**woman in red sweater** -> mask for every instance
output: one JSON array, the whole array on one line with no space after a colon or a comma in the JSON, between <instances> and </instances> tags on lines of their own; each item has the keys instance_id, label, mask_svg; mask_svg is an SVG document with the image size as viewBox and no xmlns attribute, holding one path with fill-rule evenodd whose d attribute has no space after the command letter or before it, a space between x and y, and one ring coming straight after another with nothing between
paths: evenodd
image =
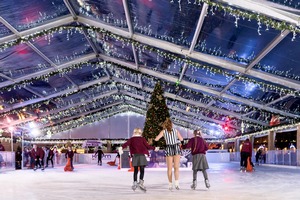
<instances>
[{"instance_id":1,"label":"woman in red sweater","mask_svg":"<svg viewBox=\"0 0 300 200\"><path fill-rule=\"evenodd\" d=\"M198 171L202 171L206 187L209 188L210 186L207 173L206 170L209 169L208 163L206 157L206 151L208 150L208 146L204 139L202 138L200 130L194 130L194 137L189 140L188 143L182 146L183 149L190 148L192 156L193 156L192 161L193 178L193 182L191 186L191 188L195 190L197 185L197 173Z\"/></svg>"},{"instance_id":2,"label":"woman in red sweater","mask_svg":"<svg viewBox=\"0 0 300 200\"><path fill-rule=\"evenodd\" d=\"M158 149L154 147L149 145L144 137L142 137L142 130L139 128L135 128L133 134L133 135L127 142L122 145L122 147L119 147L119 152L120 154L124 153L122 149L127 147L128 145L132 159L132 164L134 168L133 180L133 184L132 189L134 190L139 186L142 190L146 191L146 189L143 184L144 182L144 169L147 164L148 164L145 155L149 155L149 150L158 150ZM138 170L140 167L140 180L138 184L137 182L137 178Z\"/></svg>"}]
</instances>

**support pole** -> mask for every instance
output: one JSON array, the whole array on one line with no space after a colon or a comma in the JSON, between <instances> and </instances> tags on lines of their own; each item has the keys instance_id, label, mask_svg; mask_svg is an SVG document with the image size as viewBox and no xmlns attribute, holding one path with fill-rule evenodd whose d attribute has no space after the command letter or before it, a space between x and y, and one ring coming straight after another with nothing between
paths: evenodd
<instances>
[{"instance_id":1,"label":"support pole","mask_svg":"<svg viewBox=\"0 0 300 200\"><path fill-rule=\"evenodd\" d=\"M24 154L25 156L24 151L24 139L23 132L21 132L21 152L22 158L21 165L21 169L23 169L24 163Z\"/></svg>"}]
</instances>

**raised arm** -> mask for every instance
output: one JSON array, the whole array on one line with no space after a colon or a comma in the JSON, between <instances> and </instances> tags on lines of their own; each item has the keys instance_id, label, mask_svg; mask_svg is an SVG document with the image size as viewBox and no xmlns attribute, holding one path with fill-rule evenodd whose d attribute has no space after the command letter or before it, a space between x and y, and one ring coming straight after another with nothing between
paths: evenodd
<instances>
[{"instance_id":1,"label":"raised arm","mask_svg":"<svg viewBox=\"0 0 300 200\"><path fill-rule=\"evenodd\" d=\"M160 135L156 135L158 136L153 140L157 141L163 137L163 135L164 131L162 130L159 134Z\"/></svg>"}]
</instances>

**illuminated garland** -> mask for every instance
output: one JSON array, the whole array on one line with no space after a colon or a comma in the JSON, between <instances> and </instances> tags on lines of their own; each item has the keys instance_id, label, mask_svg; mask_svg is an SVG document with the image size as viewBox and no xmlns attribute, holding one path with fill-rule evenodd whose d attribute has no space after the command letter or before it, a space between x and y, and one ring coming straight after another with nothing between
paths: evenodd
<instances>
[{"instance_id":1,"label":"illuminated garland","mask_svg":"<svg viewBox=\"0 0 300 200\"><path fill-rule=\"evenodd\" d=\"M89 65L96 66L97 69L100 65L102 68L104 64L113 64L121 68L114 68L122 70L124 68L126 68L126 73L135 74L143 74L137 70L120 66L114 63L108 62L90 62L86 61L88 62L84 62L77 64L75 64L69 67L62 70L57 70L45 76L42 75L42 76L34 78L35 79L26 80L26 84L31 84L32 82L33 81L45 78L46 77L50 77L55 75L59 73L64 73L72 71L74 69L78 69L82 67L82 65ZM180 88L185 90L185 92L190 93L195 96L204 96L205 98L209 98L210 100L221 101L222 103L233 104L239 106L241 106L239 104L235 103L230 103L220 98L208 95L202 94L201 92L197 92L190 90L185 89L181 86L179 86ZM52 98L40 103L31 105L31 108L39 108L41 104L49 104L50 101L55 101L60 98L66 97L77 93L81 91L79 91L75 91L77 92L68 93L59 97ZM1 115L0 116L5 116L11 114L16 114L20 112L25 108L23 106L22 108L14 110L11 112L7 112ZM13 86L15 87L20 87L25 85L23 81L22 83L17 83ZM96 86L91 86L82 90L83 91L89 90L89 89L93 88L97 88L97 84ZM147 76L148 78L157 79L157 77L154 77L150 75L144 74L143 75L143 76ZM172 83L161 81L162 82L166 85L173 85ZM10 88L12 86L8 86L3 88L3 90L6 89L6 90ZM248 106L245 107L248 109L255 109L255 108ZM209 102L202 102L206 104ZM138 90L142 91L144 90L140 89ZM185 98L184 96L181 97Z\"/></svg>"},{"instance_id":2,"label":"illuminated garland","mask_svg":"<svg viewBox=\"0 0 300 200\"><path fill-rule=\"evenodd\" d=\"M54 70L47 74L43 74L33 78L20 81L21 82L17 82L12 85L10 85L0 88L0 92L10 91L13 89L19 89L24 88L29 85L33 83L34 81L43 80L47 82L51 76L52 77L58 75L62 76L73 71L74 70L78 69L82 69L82 66L85 65L89 64L90 65L96 65L95 69L101 68L99 67L100 65L102 69L104 64L105 65L108 63L106 62L79 62L81 63L74 64L66 68ZM100 77L98 76L98 78L102 78Z\"/></svg>"},{"instance_id":3,"label":"illuminated garland","mask_svg":"<svg viewBox=\"0 0 300 200\"><path fill-rule=\"evenodd\" d=\"M300 92L294 90L281 87L255 80L239 74L232 74L223 69L205 65L189 60L191 59L178 57L177 55L163 51L159 49L146 45L141 43L112 33L101 28L94 27L78 26L60 26L62 27L57 27L46 30L26 36L17 39L7 43L0 45L0 50L3 49L26 42L37 37L52 34L59 32L63 30L70 30L75 29L75 32L83 32L83 30L88 30L88 32L92 31L95 32L99 32L106 36L110 37L122 42L126 45L132 44L143 52L146 50L150 52L156 52L159 56L170 59L176 62L181 63L185 63L191 66L194 66L203 69L205 69L211 73L217 73L238 80L242 81L246 83L250 82L260 86L265 92L270 90L275 91L280 94L290 94L295 96L299 96Z\"/></svg>"},{"instance_id":4,"label":"illuminated garland","mask_svg":"<svg viewBox=\"0 0 300 200\"><path fill-rule=\"evenodd\" d=\"M92 138L74 139L51 139L37 138L34 140L27 141L30 142L32 144L65 144L69 142L71 142L71 144L81 144L81 146L84 142L88 140L92 140L100 142L103 144L111 143L112 144L122 144L126 142L128 140L124 138L122 139L107 139L103 138L103 139L96 138Z\"/></svg>"},{"instance_id":5,"label":"illuminated garland","mask_svg":"<svg viewBox=\"0 0 300 200\"><path fill-rule=\"evenodd\" d=\"M76 94L81 92L86 91L100 87L104 85L105 86L111 84L110 82L108 83L101 83L101 85L97 84L90 86L80 90L75 90L71 92L60 95L61 96L51 98L44 101L33 104L30 105L31 109L32 110L40 108L43 105L47 105L52 101L56 101L57 99L61 99L68 96ZM5 117L12 114L17 114L23 111L23 110L27 110L28 106L23 106L25 107L21 107L18 109L14 109L14 110L3 113L0 114L0 117ZM55 108L51 109L50 109L47 111L55 110Z\"/></svg>"},{"instance_id":6,"label":"illuminated garland","mask_svg":"<svg viewBox=\"0 0 300 200\"><path fill-rule=\"evenodd\" d=\"M60 119L62 117L70 116L70 115L74 115L74 113L73 113L68 110L64 111L62 111L56 114L51 116L52 121L54 119ZM253 127L254 125L252 124L251 126L249 122L247 126L249 127ZM128 89L128 87L132 87L133 89L133 86L126 86ZM202 93L195 93L200 95ZM184 107L188 106L186 103ZM67 115L64 113L69 113L69 115ZM218 114L214 112L214 114L220 115ZM218 118L218 116L213 117L216 118ZM210 111L208 110L209 113L213 111ZM138 88L134 88L137 90L138 90ZM220 116L224 116L223 114ZM47 120L44 121L47 122ZM131 70L134 71L136 70ZM57 117L54 116L56 115ZM95 64L94 62L93 64ZM48 101L50 101L49 99ZM73 103L72 101L71 103ZM91 103L93 103L92 101ZM22 111L22 108L21 109Z\"/></svg>"},{"instance_id":7,"label":"illuminated garland","mask_svg":"<svg viewBox=\"0 0 300 200\"><path fill-rule=\"evenodd\" d=\"M279 0L268 0L273 2L275 3L283 5L289 7L298 9L300 8L300 4L298 0L283 0L285 1Z\"/></svg>"},{"instance_id":8,"label":"illuminated garland","mask_svg":"<svg viewBox=\"0 0 300 200\"><path fill-rule=\"evenodd\" d=\"M286 27L284 22L278 22L271 19L271 21L266 17L262 17L259 15L251 13L251 14L243 11L232 9L231 7L212 2L208 0L195 0L195 2L205 2L211 6L215 9L223 10L235 16L245 18L251 19L255 19L262 23L266 24L266 25L279 30L283 30L287 29L293 31L295 30L300 31L296 26L296 29L289 29L290 25ZM239 77L241 76L236 77L233 75L223 71L219 71L212 67L206 67L197 63L195 63L184 58L181 58L177 56L154 49L154 50L150 47L136 42L136 43L132 40L124 39L120 41L126 42L130 41L131 42L142 49L146 49L152 51L154 51L163 57L164 56L182 62L188 63L201 68L205 69L205 68L209 71L213 73L218 73L236 78L238 80L242 80L246 82L253 82L253 80L246 77ZM12 89L16 89L16 87L22 87L32 81L39 79L46 79L50 76L52 76L62 72L53 72L39 77L28 80L25 80L13 86L8 86L2 89L8 89L8 91ZM282 88L261 82L254 82L260 84L265 88L273 90L280 91L280 94L291 94L299 96L299 92L287 89ZM119 36L113 34L108 32L106 32L108 36L112 36L116 39L120 39ZM77 27L70 27L63 30L74 28L80 32L83 30ZM216 87L221 87L221 85L216 85L208 84L205 86ZM66 73L70 72L71 68L69 68L61 73ZM222 101L228 104L228 102L218 98L214 100ZM31 39L27 39L21 40L18 44ZM50 100L46 100L45 104L49 103ZM10 47L4 45L3 48ZM70 95L75 93L70 93L66 95ZM47 32L44 34L52 34ZM99 31L95 29L93 31ZM90 28L87 29L91 30ZM197 93L200 94L202 93ZM238 94L233 94L236 95Z\"/></svg>"},{"instance_id":9,"label":"illuminated garland","mask_svg":"<svg viewBox=\"0 0 300 200\"><path fill-rule=\"evenodd\" d=\"M249 134L247 134L240 136L228 139L225 139L225 142L234 142L235 140L244 139L248 137L257 136L263 136L271 132L275 132L282 131L288 129L294 128L295 127L300 126L300 125L299 121L298 123L286 125L278 126L274 127L264 130Z\"/></svg>"},{"instance_id":10,"label":"illuminated garland","mask_svg":"<svg viewBox=\"0 0 300 200\"><path fill-rule=\"evenodd\" d=\"M131 108L132 109L133 109L135 113L145 115L145 111L139 108L129 105L119 105L121 106L117 106L107 109L103 110L105 111L89 114L87 115L83 118L79 116L75 119L69 120L71 121L61 123L54 126L41 129L41 132L47 133L50 132L51 134L55 133L62 132L76 128L89 124L97 122L110 117L124 112L120 111L123 108L127 108L129 112ZM113 114L111 113L114 112Z\"/></svg>"},{"instance_id":11,"label":"illuminated garland","mask_svg":"<svg viewBox=\"0 0 300 200\"><path fill-rule=\"evenodd\" d=\"M219 3L213 2L210 0L195 0L194 3L198 2L199 3L205 3L212 7L215 10L221 10L234 16L239 19L240 18L251 20L255 20L259 22L257 23L263 24L267 27L269 28L270 27L281 31L285 30L289 30L295 34L300 32L300 30L298 26L286 22L275 20L270 17L264 15L260 13L258 14L248 11L244 11L237 9L233 9L235 8Z\"/></svg>"}]
</instances>

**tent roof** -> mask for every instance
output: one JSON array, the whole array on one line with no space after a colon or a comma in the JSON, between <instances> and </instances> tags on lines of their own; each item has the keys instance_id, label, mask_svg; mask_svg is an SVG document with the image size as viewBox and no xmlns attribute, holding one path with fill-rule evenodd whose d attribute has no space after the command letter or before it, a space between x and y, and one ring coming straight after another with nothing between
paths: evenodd
<instances>
[{"instance_id":1,"label":"tent roof","mask_svg":"<svg viewBox=\"0 0 300 200\"><path fill-rule=\"evenodd\" d=\"M175 124L192 129L201 128L209 134L224 138L229 138L269 128L269 123L273 114L278 115L282 124L294 124L300 122L300 72L299 63L300 45L299 30L300 4L293 0L287 1L273 0L265 1L247 0L238 2L231 0L216 1L204 0L186 0L182 1L164 0L51 0L3 0L0 4L0 129L6 129L11 126L26 129L31 121L36 121L45 135L48 131L53 134L102 119L123 112L130 111L145 115L155 83L160 81L164 88L170 113ZM228 126L229 130L224 130L224 125Z\"/></svg>"}]
</instances>

